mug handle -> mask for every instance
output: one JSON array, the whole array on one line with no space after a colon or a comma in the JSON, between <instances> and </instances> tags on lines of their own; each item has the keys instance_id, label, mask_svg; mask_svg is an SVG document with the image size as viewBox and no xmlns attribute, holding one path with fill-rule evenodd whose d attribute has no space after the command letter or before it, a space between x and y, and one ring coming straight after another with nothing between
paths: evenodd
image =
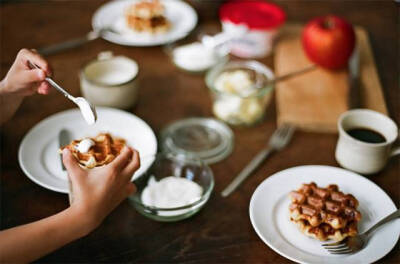
<instances>
[{"instance_id":1,"label":"mug handle","mask_svg":"<svg viewBox=\"0 0 400 264\"><path fill-rule=\"evenodd\" d=\"M400 146L396 146L398 147L395 147L391 150L390 155L390 157L392 157L400 154Z\"/></svg>"}]
</instances>

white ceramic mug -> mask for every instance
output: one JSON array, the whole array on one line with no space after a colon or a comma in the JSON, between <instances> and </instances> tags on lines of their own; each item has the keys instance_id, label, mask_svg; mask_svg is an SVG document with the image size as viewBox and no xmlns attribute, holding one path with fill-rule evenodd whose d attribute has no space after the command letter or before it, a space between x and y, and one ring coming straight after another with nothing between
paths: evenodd
<instances>
[{"instance_id":1,"label":"white ceramic mug","mask_svg":"<svg viewBox=\"0 0 400 264\"><path fill-rule=\"evenodd\" d=\"M394 147L393 144L398 138L398 128L394 121L388 117L380 113L366 109L356 109L345 112L341 115L338 122L339 138L337 143L335 156L338 163L344 168L363 174L372 174L382 170L390 157L400 154L400 147ZM349 135L346 131L357 128L363 128L372 130L378 132L385 138L385 142L381 143L368 143L357 139Z\"/></svg>"},{"instance_id":2,"label":"white ceramic mug","mask_svg":"<svg viewBox=\"0 0 400 264\"><path fill-rule=\"evenodd\" d=\"M84 66L81 72L80 77L81 90L85 98L97 106L101 106L114 107L123 109L127 109L131 107L136 103L138 88L137 77L139 70L138 64L133 60L124 56L115 56L110 52L101 52L97 59L90 62Z\"/></svg>"}]
</instances>

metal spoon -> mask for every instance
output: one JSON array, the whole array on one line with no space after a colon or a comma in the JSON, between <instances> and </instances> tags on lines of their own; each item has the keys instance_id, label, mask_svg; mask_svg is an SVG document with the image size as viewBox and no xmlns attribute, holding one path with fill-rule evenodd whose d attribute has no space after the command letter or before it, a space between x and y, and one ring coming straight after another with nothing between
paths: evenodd
<instances>
[{"instance_id":1,"label":"metal spoon","mask_svg":"<svg viewBox=\"0 0 400 264\"><path fill-rule=\"evenodd\" d=\"M49 77L44 78L49 84L55 88L70 100L74 102L80 109L82 115L86 122L90 125L94 124L96 122L97 118L97 114L94 105L93 105L84 98L82 97L75 97L71 95L60 86L53 80ZM36 68L36 69L40 69L41 68L29 61L28 60L29 67L33 69Z\"/></svg>"},{"instance_id":2,"label":"metal spoon","mask_svg":"<svg viewBox=\"0 0 400 264\"><path fill-rule=\"evenodd\" d=\"M240 40L241 37L248 32L248 28L244 26L241 29L237 31L235 35L222 32L217 34L213 36L205 35L201 37L201 43L208 48L214 49L218 47L235 39ZM312 64L308 66L292 72L279 76L278 76L273 79L267 80L268 85L269 84L274 84L278 82L286 80L298 75L311 71L317 68L317 64ZM229 52L229 49L227 49L227 52Z\"/></svg>"},{"instance_id":3,"label":"metal spoon","mask_svg":"<svg viewBox=\"0 0 400 264\"><path fill-rule=\"evenodd\" d=\"M114 34L118 34L120 33L116 31L110 27L104 27L104 28L93 30L86 34L85 36L69 40L42 48L38 49L38 53L39 53L46 56L55 54L59 52L77 47L82 45L93 40L97 39L101 37L106 33L110 32Z\"/></svg>"}]
</instances>

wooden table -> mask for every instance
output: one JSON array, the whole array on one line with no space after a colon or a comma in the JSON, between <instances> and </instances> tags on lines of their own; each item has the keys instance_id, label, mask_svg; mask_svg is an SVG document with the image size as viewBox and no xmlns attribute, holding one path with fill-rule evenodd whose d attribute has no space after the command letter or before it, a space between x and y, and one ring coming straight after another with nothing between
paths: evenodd
<instances>
[{"instance_id":1,"label":"wooden table","mask_svg":"<svg viewBox=\"0 0 400 264\"><path fill-rule=\"evenodd\" d=\"M279 263L289 262L264 244L255 233L250 223L248 212L250 197L257 186L272 173L294 166L312 164L338 166L333 156L337 135L303 133L298 131L289 147L271 158L229 198L222 198L219 194L227 184L252 158L266 142L275 128L275 106L271 105L262 124L252 128L234 128L235 138L235 150L229 158L212 166L216 182L214 193L207 205L202 211L190 219L175 223L161 223L150 220L138 214L127 202L123 202L104 222L100 227L88 236L70 244L41 259L41 262L166 262L214 263L218 262ZM189 75L179 71L170 62L160 47L138 48L118 46L100 39L79 48L49 57L55 72L55 79L75 95L80 95L78 72L84 63L94 58L101 51L108 50L134 58L140 65L140 85L139 104L130 111L144 119L157 132L171 121L194 116L211 117L211 100L202 76ZM18 164L17 157L18 146L26 132L44 118L75 106L55 92L48 96L37 95L27 98L12 120L1 127L1 228L3 229L37 220L59 212L68 206L67 196L47 190L35 184L25 176ZM5 75L19 49L40 47L82 35L91 29L91 16L103 1L34 1L4 4L0 7L1 31L1 77ZM315 16L330 13L340 14L353 23L363 26L369 31L377 64L391 116L400 124L399 70L398 29L399 7L393 1L341 1L293 1L279 1L286 11L291 22L303 22ZM399 207L400 197L400 161L396 158L390 161L384 171L369 178L383 188ZM203 9L200 22L216 26L215 9ZM394 250L381 260L386 263L400 263L399 242ZM271 66L272 57L261 61Z\"/></svg>"}]
</instances>

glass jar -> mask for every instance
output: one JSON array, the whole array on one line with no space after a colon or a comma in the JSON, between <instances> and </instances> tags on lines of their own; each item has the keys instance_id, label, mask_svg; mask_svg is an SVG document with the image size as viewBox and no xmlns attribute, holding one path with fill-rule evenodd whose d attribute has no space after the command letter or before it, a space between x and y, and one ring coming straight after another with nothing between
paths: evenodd
<instances>
[{"instance_id":1,"label":"glass jar","mask_svg":"<svg viewBox=\"0 0 400 264\"><path fill-rule=\"evenodd\" d=\"M273 84L267 80L274 79L274 75L268 67L256 61L232 61L218 65L210 70L206 76L206 83L211 92L213 100L213 113L219 119L232 125L241 125L250 126L260 121L264 116L265 110L272 98Z\"/></svg>"}]
</instances>

